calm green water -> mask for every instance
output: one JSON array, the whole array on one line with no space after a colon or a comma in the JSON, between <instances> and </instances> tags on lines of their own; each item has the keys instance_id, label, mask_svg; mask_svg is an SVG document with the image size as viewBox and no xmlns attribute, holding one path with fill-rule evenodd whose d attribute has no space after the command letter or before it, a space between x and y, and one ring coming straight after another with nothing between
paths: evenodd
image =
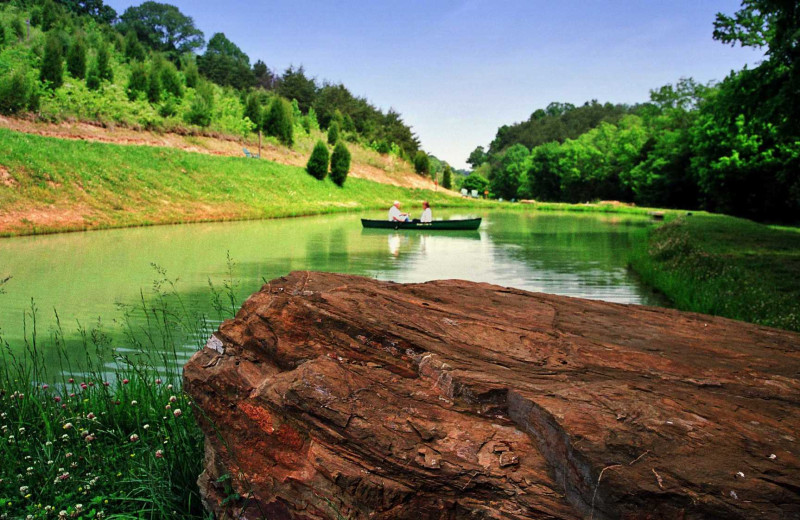
<instances>
[{"instance_id":1,"label":"calm green water","mask_svg":"<svg viewBox=\"0 0 800 520\"><path fill-rule=\"evenodd\" d=\"M152 265L157 265L175 285L186 307L215 317L208 281L220 286L228 272L227 254L235 263L236 294L240 303L266 281L294 270L317 270L349 273L402 282L417 282L436 279L457 278L550 293L628 303L657 304L654 295L642 288L626 267L626 257L634 240L640 239L648 220L638 217L548 213L490 212L465 215L438 211L436 217L483 216L485 221L478 232L402 232L361 229L360 216L383 217L383 213L370 215L342 215L263 221L168 226L4 239L0 240L0 277L13 276L0 295L0 335L17 351L23 343L24 323L31 332L31 301L37 308L37 335L44 339L54 331L56 310L68 343L75 340L80 326L90 330L99 322L111 338L120 333L121 306L133 306L143 298L152 300L154 281L164 278ZM189 337L185 349L187 355L197 346ZM144 320L141 313L134 314L133 323Z\"/></svg>"}]
</instances>

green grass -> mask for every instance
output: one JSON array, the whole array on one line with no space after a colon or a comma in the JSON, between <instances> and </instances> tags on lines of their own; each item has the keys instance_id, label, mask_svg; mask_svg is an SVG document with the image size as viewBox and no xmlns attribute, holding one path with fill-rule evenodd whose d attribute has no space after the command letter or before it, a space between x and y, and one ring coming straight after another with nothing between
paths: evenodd
<instances>
[{"instance_id":1,"label":"green grass","mask_svg":"<svg viewBox=\"0 0 800 520\"><path fill-rule=\"evenodd\" d=\"M22 215L35 214L44 208L51 213L61 210L73 217L61 223L36 224L36 218L1 231L5 236L60 231L201 221L270 218L387 208L395 198L411 206L427 197L436 207L476 204L464 199L426 190L407 189L349 177L342 189L329 180L317 181L302 168L260 160L212 156L165 148L117 145L41 137L0 129L0 164L7 172L8 180L0 183L0 209Z\"/></svg>"},{"instance_id":2,"label":"green grass","mask_svg":"<svg viewBox=\"0 0 800 520\"><path fill-rule=\"evenodd\" d=\"M675 219L652 231L647 240L642 242L631 258L631 265L640 275L643 281L665 294L678 309L722 316L744 321L791 330L800 332L800 234L793 229L774 228L746 220L719 215L697 214L691 216Z\"/></svg>"},{"instance_id":3,"label":"green grass","mask_svg":"<svg viewBox=\"0 0 800 520\"><path fill-rule=\"evenodd\" d=\"M123 319L128 324L123 337L113 340L99 327L80 331L83 355L68 357L60 324L55 333L43 339L36 329L36 307L31 305L24 351L15 350L0 336L0 518L128 518L133 519L206 518L196 481L203 468L203 435L196 422L199 411L181 390L181 359L176 346L184 346L187 338L196 338L198 349L213 327L206 316L188 312L174 283L161 270L151 293L144 294L139 305L124 310ZM235 293L232 263L229 259L228 276L219 288L211 283L210 294L216 314L215 323L231 316L240 303ZM146 315L146 325L133 326L127 317ZM45 351L57 351L59 363L45 362Z\"/></svg>"}]
</instances>

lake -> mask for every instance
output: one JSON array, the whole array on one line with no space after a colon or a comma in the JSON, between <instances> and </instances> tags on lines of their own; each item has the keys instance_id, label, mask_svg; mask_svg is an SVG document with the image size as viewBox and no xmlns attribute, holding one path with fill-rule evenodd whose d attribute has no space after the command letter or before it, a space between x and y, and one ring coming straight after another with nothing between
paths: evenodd
<instances>
[{"instance_id":1,"label":"lake","mask_svg":"<svg viewBox=\"0 0 800 520\"><path fill-rule=\"evenodd\" d=\"M222 315L215 311L209 279L221 293L219 304L232 309L224 290L231 263L236 306L265 282L294 270L336 271L401 282L419 282L436 279L457 278L556 294L625 303L658 304L658 297L641 285L625 265L632 243L642 239L649 222L645 217L621 215L503 211L467 212L437 211L437 218L483 216L482 228L474 232L437 232L362 230L359 218L384 218L384 213L348 214L273 220L164 226L0 239L0 278L11 276L0 295L0 335L17 352L33 328L32 301L36 308L36 328L40 343L57 331L56 312L68 351L80 342L79 330L103 330L114 344L121 336L122 322L144 331L147 318L158 319L135 307L142 302L160 302L158 294L170 293L164 297L171 309L181 308L209 316L209 328L215 327ZM202 343L207 330L181 340L182 360Z\"/></svg>"}]
</instances>

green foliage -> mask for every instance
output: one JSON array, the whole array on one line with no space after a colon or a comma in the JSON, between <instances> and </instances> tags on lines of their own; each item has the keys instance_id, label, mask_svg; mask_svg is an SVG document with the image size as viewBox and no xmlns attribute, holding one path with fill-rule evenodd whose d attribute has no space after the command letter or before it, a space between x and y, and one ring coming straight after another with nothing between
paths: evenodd
<instances>
[{"instance_id":1,"label":"green foliage","mask_svg":"<svg viewBox=\"0 0 800 520\"><path fill-rule=\"evenodd\" d=\"M77 79L85 79L87 65L86 50L86 44L82 35L77 35L73 40L69 48L67 56L67 69L72 76Z\"/></svg>"},{"instance_id":2,"label":"green foliage","mask_svg":"<svg viewBox=\"0 0 800 520\"><path fill-rule=\"evenodd\" d=\"M334 121L330 125L327 132L327 138L328 144L333 146L338 142L339 138L339 127L338 123Z\"/></svg>"},{"instance_id":3,"label":"green foliage","mask_svg":"<svg viewBox=\"0 0 800 520\"><path fill-rule=\"evenodd\" d=\"M218 84L224 86L231 86L238 89L243 89L252 85L255 80L251 70L249 57L237 46L225 37L224 33L215 33L209 41L205 53L197 58L197 63L200 74Z\"/></svg>"},{"instance_id":4,"label":"green foliage","mask_svg":"<svg viewBox=\"0 0 800 520\"><path fill-rule=\"evenodd\" d=\"M1 49L6 42L7 37L6 36L6 32L5 27L2 22L1 20L0 23L0 47Z\"/></svg>"},{"instance_id":5,"label":"green foliage","mask_svg":"<svg viewBox=\"0 0 800 520\"><path fill-rule=\"evenodd\" d=\"M296 69L291 66L284 71L277 89L278 94L288 99L296 99L302 112L306 114L313 103L317 92L317 88L315 80L307 77L302 66Z\"/></svg>"},{"instance_id":6,"label":"green foliage","mask_svg":"<svg viewBox=\"0 0 800 520\"><path fill-rule=\"evenodd\" d=\"M448 165L446 165L443 172L442 180L441 184L443 188L448 189L452 189L453 186L452 181L452 168Z\"/></svg>"},{"instance_id":7,"label":"green foliage","mask_svg":"<svg viewBox=\"0 0 800 520\"><path fill-rule=\"evenodd\" d=\"M461 188L469 191L476 190L481 196L488 189L489 185L489 180L484 177L478 173L473 172L463 180L461 184Z\"/></svg>"},{"instance_id":8,"label":"green foliage","mask_svg":"<svg viewBox=\"0 0 800 520\"><path fill-rule=\"evenodd\" d=\"M11 115L24 111L25 109L34 110L38 107L38 94L35 84L24 69L17 69L8 74L0 75L0 113L6 115Z\"/></svg>"},{"instance_id":9,"label":"green foliage","mask_svg":"<svg viewBox=\"0 0 800 520\"><path fill-rule=\"evenodd\" d=\"M183 86L181 78L175 66L172 62L161 60L160 69L160 75L162 90L169 95L179 99L183 96Z\"/></svg>"},{"instance_id":10,"label":"green foliage","mask_svg":"<svg viewBox=\"0 0 800 520\"><path fill-rule=\"evenodd\" d=\"M97 74L101 80L112 82L114 78L112 69L110 63L110 56L107 43L105 41L101 41L97 49L96 66Z\"/></svg>"},{"instance_id":11,"label":"green foliage","mask_svg":"<svg viewBox=\"0 0 800 520\"><path fill-rule=\"evenodd\" d=\"M24 21L18 16L11 18L11 28L14 34L20 41L24 39L26 35L26 30Z\"/></svg>"},{"instance_id":12,"label":"green foliage","mask_svg":"<svg viewBox=\"0 0 800 520\"><path fill-rule=\"evenodd\" d=\"M516 198L519 189L522 181L521 177L523 172L527 171L529 154L529 150L523 144L515 144L506 150L502 155L498 168L492 170L492 176L490 180L490 189L496 196L508 200Z\"/></svg>"},{"instance_id":13,"label":"green foliage","mask_svg":"<svg viewBox=\"0 0 800 520\"><path fill-rule=\"evenodd\" d=\"M426 176L430 174L430 163L428 155L423 151L419 150L414 157L414 166L416 173Z\"/></svg>"},{"instance_id":14,"label":"green foliage","mask_svg":"<svg viewBox=\"0 0 800 520\"><path fill-rule=\"evenodd\" d=\"M183 56L181 63L182 63L182 70L184 74L186 86L190 88L196 88L199 83L200 77L196 61L193 55L189 54Z\"/></svg>"},{"instance_id":15,"label":"green foliage","mask_svg":"<svg viewBox=\"0 0 800 520\"><path fill-rule=\"evenodd\" d=\"M254 86L264 89L272 89L276 79L275 75L270 70L262 60L257 60L253 66L252 70L254 81Z\"/></svg>"},{"instance_id":16,"label":"green foliage","mask_svg":"<svg viewBox=\"0 0 800 520\"><path fill-rule=\"evenodd\" d=\"M125 34L124 45L124 56L130 61L144 61L146 58L146 50L139 40L134 30L130 30Z\"/></svg>"},{"instance_id":17,"label":"green foliage","mask_svg":"<svg viewBox=\"0 0 800 520\"><path fill-rule=\"evenodd\" d=\"M88 89L92 91L96 91L100 89L101 85L101 80L95 63L89 69L86 76L86 85Z\"/></svg>"},{"instance_id":18,"label":"green foliage","mask_svg":"<svg viewBox=\"0 0 800 520\"><path fill-rule=\"evenodd\" d=\"M161 65L158 59L154 59L151 63L150 70L148 76L148 81L146 94L150 103L154 104L159 102L161 98L161 92L162 88L161 79Z\"/></svg>"},{"instance_id":19,"label":"green foliage","mask_svg":"<svg viewBox=\"0 0 800 520\"><path fill-rule=\"evenodd\" d=\"M292 145L294 140L293 129L293 123L291 115L291 104L283 98L277 97L272 100L264 121L264 129L268 135L276 137L283 143L288 146Z\"/></svg>"},{"instance_id":20,"label":"green foliage","mask_svg":"<svg viewBox=\"0 0 800 520\"><path fill-rule=\"evenodd\" d=\"M323 141L318 140L313 150L306 167L309 174L320 180L324 179L328 172L330 158L328 148Z\"/></svg>"},{"instance_id":21,"label":"green foliage","mask_svg":"<svg viewBox=\"0 0 800 520\"><path fill-rule=\"evenodd\" d=\"M172 60L177 60L180 55L186 52L192 52L203 47L204 43L203 33L195 27L193 19L181 13L177 7L152 1L146 1L140 5L129 7L120 18L119 30L123 32L134 31L140 41L154 50L166 53Z\"/></svg>"},{"instance_id":22,"label":"green foliage","mask_svg":"<svg viewBox=\"0 0 800 520\"><path fill-rule=\"evenodd\" d=\"M194 98L186 115L186 121L190 123L203 127L207 127L211 124L213 108L214 108L214 93L212 85L205 81L201 81L195 92Z\"/></svg>"},{"instance_id":23,"label":"green foliage","mask_svg":"<svg viewBox=\"0 0 800 520\"><path fill-rule=\"evenodd\" d=\"M244 113L245 117L249 118L251 122L253 122L256 130L261 130L262 128L264 116L262 107L259 98L256 94L252 93L247 96Z\"/></svg>"},{"instance_id":24,"label":"green foliage","mask_svg":"<svg viewBox=\"0 0 800 520\"><path fill-rule=\"evenodd\" d=\"M132 64L130 68L130 74L126 89L127 95L130 100L136 100L141 95L147 93L148 83L149 84L147 66L143 63L136 62Z\"/></svg>"},{"instance_id":25,"label":"green foliage","mask_svg":"<svg viewBox=\"0 0 800 520\"><path fill-rule=\"evenodd\" d=\"M485 151L483 146L478 146L470 155L466 162L471 165L474 170L479 167L487 161L488 157Z\"/></svg>"},{"instance_id":26,"label":"green foliage","mask_svg":"<svg viewBox=\"0 0 800 520\"><path fill-rule=\"evenodd\" d=\"M340 187L344 185L346 179L350 169L351 155L344 143L340 142L335 146L331 157L330 176L332 181Z\"/></svg>"},{"instance_id":27,"label":"green foliage","mask_svg":"<svg viewBox=\"0 0 800 520\"><path fill-rule=\"evenodd\" d=\"M63 83L63 66L62 45L57 35L53 32L47 34L44 54L40 71L40 80L52 89L58 89Z\"/></svg>"}]
</instances>

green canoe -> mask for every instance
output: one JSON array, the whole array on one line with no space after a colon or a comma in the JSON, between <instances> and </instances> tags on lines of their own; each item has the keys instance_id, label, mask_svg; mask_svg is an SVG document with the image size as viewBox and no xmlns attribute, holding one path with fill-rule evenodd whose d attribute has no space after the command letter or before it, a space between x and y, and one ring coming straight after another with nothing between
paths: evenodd
<instances>
[{"instance_id":1,"label":"green canoe","mask_svg":"<svg viewBox=\"0 0 800 520\"><path fill-rule=\"evenodd\" d=\"M384 220L379 220L361 219L363 228L396 229L425 230L429 231L434 230L477 230L481 223L482 218L475 218L473 219L451 220L439 220L428 223L423 223L417 220L406 222L400 222Z\"/></svg>"}]
</instances>

